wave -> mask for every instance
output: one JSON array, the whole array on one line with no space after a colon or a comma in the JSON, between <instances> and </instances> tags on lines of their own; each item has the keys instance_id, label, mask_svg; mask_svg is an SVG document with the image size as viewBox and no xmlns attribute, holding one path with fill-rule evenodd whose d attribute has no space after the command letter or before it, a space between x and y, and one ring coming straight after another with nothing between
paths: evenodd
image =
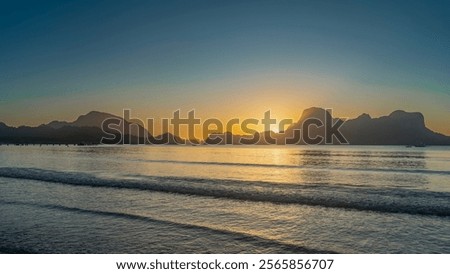
<instances>
[{"instance_id":1,"label":"wave","mask_svg":"<svg viewBox=\"0 0 450 274\"><path fill-rule=\"evenodd\" d=\"M200 230L209 233L219 234L231 237L240 241L246 242L258 245L263 247L270 248L270 247L281 248L284 252L316 254L318 253L329 254L335 253L337 252L313 249L312 249L301 246L288 243L285 243L270 239L264 238L254 235L238 232L220 229L197 225L187 224L164 220L156 219L150 217L126 213L116 212L85 209L74 207L68 207L59 205L12 201L0 201L0 204L9 205L31 206L32 207L53 210L57 210L75 213L107 217L119 218L137 221L149 222L155 224L166 225L179 228L193 230ZM18 250L6 249L7 252L25 252Z\"/></svg>"},{"instance_id":2,"label":"wave","mask_svg":"<svg viewBox=\"0 0 450 274\"><path fill-rule=\"evenodd\" d=\"M330 156L334 157L357 158L393 158L420 159L425 159L427 158L426 154L422 151L408 152L382 151L341 151L343 152L338 151L320 150L305 150L295 154L295 155L313 157L330 157Z\"/></svg>"},{"instance_id":3,"label":"wave","mask_svg":"<svg viewBox=\"0 0 450 274\"><path fill-rule=\"evenodd\" d=\"M0 254L32 254L33 252L29 250L27 250L20 248L5 246L0 246Z\"/></svg>"},{"instance_id":4,"label":"wave","mask_svg":"<svg viewBox=\"0 0 450 274\"><path fill-rule=\"evenodd\" d=\"M334 167L329 165L325 166L292 165L269 164L251 163L227 162L217 162L195 161L167 160L149 159L126 159L129 161L141 162L156 163L184 164L191 165L198 165L221 166L233 166L270 168L293 169L320 170L324 170L322 169L341 171L343 170L348 171L375 172L412 173L427 174L446 175L450 175L450 171L446 170L413 169L373 168L351 168L343 166L338 166Z\"/></svg>"},{"instance_id":5,"label":"wave","mask_svg":"<svg viewBox=\"0 0 450 274\"><path fill-rule=\"evenodd\" d=\"M404 189L357 187L320 184L313 185L283 184L264 182L210 179L183 177L137 176L130 178L104 178L85 173L73 172L66 172L29 168L0 168L0 177L23 179L68 185L94 187L104 187L122 189L130 189L140 191L153 191L169 193L258 202L267 202L283 204L294 204L354 210L371 211L386 213L398 213L424 215L432 215L444 217L450 217L450 193Z\"/></svg>"}]
</instances>

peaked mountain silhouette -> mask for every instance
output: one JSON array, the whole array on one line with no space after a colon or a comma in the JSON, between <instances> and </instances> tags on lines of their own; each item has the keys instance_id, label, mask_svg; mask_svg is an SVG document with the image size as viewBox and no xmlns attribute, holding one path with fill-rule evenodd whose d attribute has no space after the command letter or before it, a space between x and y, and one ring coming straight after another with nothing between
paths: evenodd
<instances>
[{"instance_id":1,"label":"peaked mountain silhouette","mask_svg":"<svg viewBox=\"0 0 450 274\"><path fill-rule=\"evenodd\" d=\"M396 110L389 115L376 118L371 118L368 114L364 114L355 119L347 121L342 127L342 133L349 140L351 144L358 145L374 145L378 144L393 145L419 145L423 144L432 145L450 145L450 137L433 131L429 129L425 126L425 120L423 115L418 112L407 112L400 110Z\"/></svg>"},{"instance_id":2,"label":"peaked mountain silhouette","mask_svg":"<svg viewBox=\"0 0 450 274\"><path fill-rule=\"evenodd\" d=\"M409 145L413 146L430 145L450 145L450 137L439 133L434 132L426 127L424 117L421 113L413 112L412 113L399 110L394 111L390 115L377 118L372 118L367 114L363 114L355 119L351 119L344 121L338 118L333 118L329 112L322 108L312 107L304 110L299 120L286 129L283 133L266 132L258 133L262 137L257 144L305 144L305 141L300 138L303 125L307 120L314 119L319 120L324 126L327 118L333 124L340 122L344 122L339 130L351 145ZM248 140L249 136L233 135L229 132L225 133L212 135L204 142L214 144L214 138L217 137L227 138L228 143L239 144L243 137ZM308 135L312 138L319 136L325 137L325 127L318 127L312 124L309 128ZM335 137L331 142L334 144L341 144ZM325 144L324 140L318 144ZM225 144L224 140L218 144Z\"/></svg>"},{"instance_id":3,"label":"peaked mountain silhouette","mask_svg":"<svg viewBox=\"0 0 450 274\"><path fill-rule=\"evenodd\" d=\"M367 114L363 114L355 119L346 120L341 127L340 131L350 144L355 145L419 145L423 144L432 145L450 145L450 137L439 133L434 132L426 127L424 116L418 112L406 112L402 110L396 110L389 115L376 118L372 118ZM299 121L286 130L286 134L290 135L294 129L300 129L304 121L311 118L315 118L325 123L325 116L335 123L341 119L331 117L331 114L324 109L314 107L305 110L302 115ZM310 135L315 136L315 135L324 136L324 128L319 128L312 126L311 128ZM337 143L335 138L332 143Z\"/></svg>"},{"instance_id":4,"label":"peaked mountain silhouette","mask_svg":"<svg viewBox=\"0 0 450 274\"><path fill-rule=\"evenodd\" d=\"M183 143L183 139L170 133L165 133L154 138L142 125L135 124L120 117L112 114L96 111L92 111L84 115L80 115L74 122L55 121L35 127L22 126L18 127L10 127L0 121L0 143L41 143L45 144L54 143L58 144L66 143L75 144L79 143L98 144L106 134L101 127L108 133L116 134L120 133L124 138L124 143L147 143L146 135L153 144L163 143L172 144ZM424 117L421 113L396 110L389 115L373 119L369 114L363 114L356 118L345 121L339 129L351 145L450 145L450 137L434 132L426 127ZM338 118L333 118L329 112L322 108L314 107L304 110L299 120L288 128L283 133L263 132L245 136L235 135L229 132L212 134L205 140L205 144L238 144L242 138L250 139L254 137L262 137L257 144L272 144L275 139L280 145L293 136L295 131L300 131L304 122L313 117L325 124L325 117L334 123L343 121ZM324 136L324 127L310 126L309 136ZM223 137L228 137L229 142L211 142L216 136ZM305 144L302 140L294 144ZM120 140L116 139L109 141L115 143ZM339 144L335 138L333 144Z\"/></svg>"},{"instance_id":5,"label":"peaked mountain silhouette","mask_svg":"<svg viewBox=\"0 0 450 274\"><path fill-rule=\"evenodd\" d=\"M84 127L90 127L101 128L108 129L112 129L117 132L120 132L124 135L140 136L144 136L144 134L148 134L147 130L141 125L135 124L130 127L130 122L118 116L103 112L96 111L92 111L84 115L79 116L76 120L72 122L60 121L53 121L46 125L47 126L55 129L59 129L65 127L75 127L79 128Z\"/></svg>"}]
</instances>

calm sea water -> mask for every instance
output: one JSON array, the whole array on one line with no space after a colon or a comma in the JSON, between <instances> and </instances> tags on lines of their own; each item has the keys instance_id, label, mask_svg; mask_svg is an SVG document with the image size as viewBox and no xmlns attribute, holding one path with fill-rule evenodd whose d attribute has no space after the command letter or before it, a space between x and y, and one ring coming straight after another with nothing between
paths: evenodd
<instances>
[{"instance_id":1,"label":"calm sea water","mask_svg":"<svg viewBox=\"0 0 450 274\"><path fill-rule=\"evenodd\" d=\"M30 146L26 147L0 146L0 252L65 253L285 253L297 252L382 253L450 253L450 147L413 148L370 146L293 146L277 147L195 146L106 146L86 147Z\"/></svg>"}]
</instances>

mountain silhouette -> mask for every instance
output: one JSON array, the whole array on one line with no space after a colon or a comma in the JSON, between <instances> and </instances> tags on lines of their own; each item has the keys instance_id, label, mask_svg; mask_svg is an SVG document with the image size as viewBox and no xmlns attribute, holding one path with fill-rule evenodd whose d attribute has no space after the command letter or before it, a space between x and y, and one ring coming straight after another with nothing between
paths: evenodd
<instances>
[{"instance_id":1,"label":"mountain silhouette","mask_svg":"<svg viewBox=\"0 0 450 274\"><path fill-rule=\"evenodd\" d=\"M419 145L423 144L430 145L450 145L450 137L439 133L434 132L426 127L424 117L421 113L415 112L407 112L400 110L396 110L389 115L376 118L371 118L368 114L364 114L355 119L346 121L342 127L342 133L348 139L351 144L358 145L375 145L379 144L388 145Z\"/></svg>"},{"instance_id":2,"label":"mountain silhouette","mask_svg":"<svg viewBox=\"0 0 450 274\"><path fill-rule=\"evenodd\" d=\"M225 141L217 142L217 137L228 140L227 144L247 144L245 140L251 140L254 135L261 138L255 138L256 141L251 144L265 145L274 144L305 144L304 127L310 121L314 121L308 128L308 133L306 137L313 139L317 137L323 137L316 144L326 144L325 126L319 126L326 124L326 120L330 121L331 125L342 124L339 128L342 135L350 145L409 145L413 146L432 145L450 145L450 137L439 133L434 132L426 127L424 117L421 113L413 112L412 113L399 110L394 111L390 115L377 118L372 118L367 114L363 114L355 119L344 120L334 117L325 109L316 107L312 107L304 110L299 120L287 128L283 133L265 132L257 133L251 136L234 135L230 133L214 133L204 142L208 144L225 144ZM333 135L330 144L343 144L340 140Z\"/></svg>"},{"instance_id":3,"label":"mountain silhouette","mask_svg":"<svg viewBox=\"0 0 450 274\"><path fill-rule=\"evenodd\" d=\"M55 121L35 127L19 126L21 127L10 127L3 123L0 123L0 143L33 144L99 144L103 137L107 138L104 143L116 144L120 142L130 144L144 144L146 140L144 136L151 136L145 128L141 125L129 122L118 116L107 113L96 111L92 111L84 115L79 116L74 122L59 121Z\"/></svg>"},{"instance_id":4,"label":"mountain silhouette","mask_svg":"<svg viewBox=\"0 0 450 274\"><path fill-rule=\"evenodd\" d=\"M369 115L364 113L355 119L350 119L345 121L338 118L333 118L327 110L320 108L314 107L305 110L298 122L290 126L285 132L284 138L293 136L293 130L302 130L302 125L309 119L313 118L319 120L325 125L325 119L329 119L333 124L341 122L340 131L350 145L433 145L450 145L450 137L439 133L434 132L426 127L424 116L418 112L406 112L402 110L396 110L389 115L377 118L373 118ZM310 136L325 136L325 127L318 127L311 125L309 133ZM332 144L340 144L339 140L333 137ZM325 143L324 139L320 144Z\"/></svg>"},{"instance_id":5,"label":"mountain silhouette","mask_svg":"<svg viewBox=\"0 0 450 274\"><path fill-rule=\"evenodd\" d=\"M318 144L331 143L325 141L325 125L327 121L333 125L340 125L339 130L350 145L450 145L450 137L434 132L426 127L424 116L418 112L406 112L398 109L387 116L373 118L365 113L354 119L344 120L332 117L331 113L322 108L313 107L304 110L298 121L293 124L281 133L275 133L270 131L257 133L253 135L235 135L229 132L212 134L205 140L203 144L256 144L260 145L275 144L305 144L305 138L309 138L323 137ZM187 141L168 132L154 137L145 129L143 124L132 121L128 121L116 115L97 111L92 111L84 115L80 115L74 122L60 121L55 121L35 127L22 126L18 127L10 127L0 121L0 143L15 144L99 144L103 137L108 137L102 142L113 144L121 143L130 144L183 144ZM332 137L331 144L342 144L341 140L335 136ZM309 129L306 137L304 135L305 124Z\"/></svg>"},{"instance_id":6,"label":"mountain silhouette","mask_svg":"<svg viewBox=\"0 0 450 274\"><path fill-rule=\"evenodd\" d=\"M121 117L107 113L103 112L96 111L92 111L84 115L79 116L76 120L72 122L60 121L53 121L46 125L47 126L55 129L59 129L65 127L75 127L79 128L84 127L89 127L102 128L106 131L120 133L124 135L138 136L143 137L147 134L149 134L143 125L135 123L125 120Z\"/></svg>"},{"instance_id":7,"label":"mountain silhouette","mask_svg":"<svg viewBox=\"0 0 450 274\"><path fill-rule=\"evenodd\" d=\"M325 125L327 119L333 122L337 122L339 120L333 118L329 112L324 109L316 107L312 107L304 110L299 120L286 129L284 133L280 138L286 139L286 143L300 144L304 144L306 143L304 139L308 137L313 139L319 136L324 138L325 134L325 126L319 126L314 123L310 125L304 123L313 119ZM308 126L308 132L307 136L303 136L302 132L304 131L303 126ZM319 144L325 144L325 139L321 140L323 141L316 143ZM294 132L297 131L297 134Z\"/></svg>"},{"instance_id":8,"label":"mountain silhouette","mask_svg":"<svg viewBox=\"0 0 450 274\"><path fill-rule=\"evenodd\" d=\"M92 111L84 115L79 116L76 120L72 122L60 121L52 121L46 125L56 129L57 129L61 128L65 126L84 127L98 127L100 128L104 120L108 119L109 118L116 118L121 120L123 119L119 117L114 115L102 112L96 111Z\"/></svg>"},{"instance_id":9,"label":"mountain silhouette","mask_svg":"<svg viewBox=\"0 0 450 274\"><path fill-rule=\"evenodd\" d=\"M44 125L37 127L30 127L22 126L17 128L6 126L3 122L0 126L0 143L13 144L87 144L98 144L103 134L102 130L100 128L92 127L85 127L81 128L71 127L68 126L57 129Z\"/></svg>"}]
</instances>

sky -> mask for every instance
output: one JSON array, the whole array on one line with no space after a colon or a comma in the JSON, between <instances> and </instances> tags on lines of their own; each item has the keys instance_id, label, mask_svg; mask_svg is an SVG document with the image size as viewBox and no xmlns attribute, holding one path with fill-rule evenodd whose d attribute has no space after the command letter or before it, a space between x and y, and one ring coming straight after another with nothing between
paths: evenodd
<instances>
[{"instance_id":1,"label":"sky","mask_svg":"<svg viewBox=\"0 0 450 274\"><path fill-rule=\"evenodd\" d=\"M72 120L92 110L121 114L123 109L132 109L132 115L141 119L171 117L172 112L180 108L182 116L194 108L201 119L214 117L224 120L232 118L262 118L264 112L270 109L275 119L290 118L297 120L305 108L316 106L333 109L334 116L353 118L365 112L376 118L398 109L424 113L428 128L450 135L450 1L440 1L189 1L0 1L0 120L10 125L37 125L54 120Z\"/></svg>"}]
</instances>

